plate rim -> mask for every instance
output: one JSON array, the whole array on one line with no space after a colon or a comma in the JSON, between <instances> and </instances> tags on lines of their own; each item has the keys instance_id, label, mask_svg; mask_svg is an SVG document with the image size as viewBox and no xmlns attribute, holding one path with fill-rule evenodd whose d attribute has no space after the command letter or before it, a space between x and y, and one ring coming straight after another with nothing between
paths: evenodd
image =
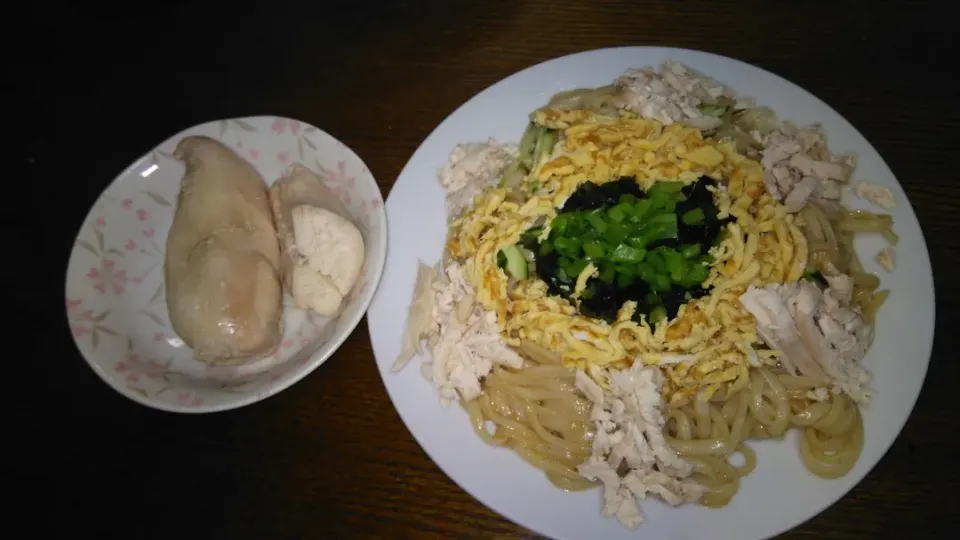
<instances>
[{"instance_id":1,"label":"plate rim","mask_svg":"<svg viewBox=\"0 0 960 540\"><path fill-rule=\"evenodd\" d=\"M268 399L286 390L312 373L333 356L343 345L366 315L369 306L375 297L385 269L389 240L389 226L386 211L386 198L371 169L353 148L328 132L308 122L283 115L259 115L217 118L184 128L155 144L119 172L99 193L75 231L63 279L63 290L65 295L74 271L75 243L92 217L103 196L120 183L164 144L195 130L222 122L236 121L247 122L279 119L288 122L297 122L305 128L310 128L329 137L364 166L383 202L372 211L381 228L382 240L376 250L376 258L381 262L374 268L368 268L369 278L368 288L361 297L362 308L357 313L329 343L334 343L326 353L316 352L301 366L291 369L290 374L274 383L269 392L234 393L237 398L210 405L189 406L152 399L115 383L103 371L103 366L91 359L80 347L75 336L71 335L71 340L76 351L97 376L109 387L122 396L150 409L173 413L196 415L225 412L245 407ZM64 310L64 317L69 322L69 314Z\"/></svg>"},{"instance_id":2,"label":"plate rim","mask_svg":"<svg viewBox=\"0 0 960 540\"><path fill-rule=\"evenodd\" d=\"M444 125L488 91L528 72L552 63L570 62L575 58L626 52L634 52L641 56L659 52L670 54L697 55L706 60L714 60L731 63L757 71L776 80L781 84L794 87L810 96L844 123L865 142L868 148L876 155L905 195L906 209L917 224L921 240L920 248L925 256L922 261L927 269L926 283L929 288L931 301L928 310L931 324L924 338L926 350L918 356L924 359L919 384L915 393L909 399L910 409L896 428L896 434L887 442L875 461L858 473L851 472L844 477L852 481L849 487L842 489L835 497L829 496L811 506L814 510L805 518L785 526L778 526L776 532L766 538L772 537L797 528L825 511L857 488L885 457L902 433L904 428L915 410L929 371L935 336L936 308L936 292L927 240L919 219L896 174L870 140L851 122L816 94L776 73L742 60L698 49L664 46L617 46L585 50L555 57L530 65L497 80L480 90L444 117L420 143L399 173L385 201L385 207L395 192L396 182L408 174L415 157ZM548 536L542 532L497 509L461 482L437 460L412 427L406 416L397 406L394 392L401 391L399 387L392 389L388 377L395 374L388 367L381 367L381 362L377 358L373 325L368 325L368 332L371 342L371 347L380 375L393 407L408 431L422 450L447 478L478 502L502 518L535 533ZM380 293L379 288L368 309L368 313L376 306ZM388 366L394 362L388 359L382 364ZM453 141L453 145L469 141ZM643 534L641 528L633 533Z\"/></svg>"}]
</instances>

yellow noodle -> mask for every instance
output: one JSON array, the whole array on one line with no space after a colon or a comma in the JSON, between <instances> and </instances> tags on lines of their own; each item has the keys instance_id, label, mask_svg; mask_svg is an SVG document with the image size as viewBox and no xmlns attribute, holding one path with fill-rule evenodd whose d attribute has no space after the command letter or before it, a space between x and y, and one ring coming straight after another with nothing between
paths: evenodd
<instances>
[{"instance_id":1,"label":"yellow noodle","mask_svg":"<svg viewBox=\"0 0 960 540\"><path fill-rule=\"evenodd\" d=\"M722 507L730 501L739 488L739 478L749 474L756 468L756 456L746 440L781 437L792 425L800 429L800 458L809 471L824 478L835 478L847 473L856 462L862 449L863 437L862 419L857 405L847 396L831 394L822 402L813 401L807 396L811 390L825 386L828 381L818 378L775 373L766 367L751 368L750 385L732 396L708 402L698 399L671 406L667 411L666 438L669 444L694 465L694 478L707 489L699 504L710 507ZM738 467L730 464L729 459L735 453L743 454L744 464Z\"/></svg>"}]
</instances>

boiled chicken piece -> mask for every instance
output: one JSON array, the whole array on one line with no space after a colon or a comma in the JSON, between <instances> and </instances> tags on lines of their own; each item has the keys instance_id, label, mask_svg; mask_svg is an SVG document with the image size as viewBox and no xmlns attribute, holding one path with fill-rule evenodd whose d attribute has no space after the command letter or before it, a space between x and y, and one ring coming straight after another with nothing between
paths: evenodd
<instances>
[{"instance_id":1,"label":"boiled chicken piece","mask_svg":"<svg viewBox=\"0 0 960 540\"><path fill-rule=\"evenodd\" d=\"M186 164L173 221L168 235L164 265L167 303L171 323L178 336L193 349L197 360L211 364L237 364L272 354L280 343L282 326L282 291L278 272L280 253L264 180L252 166L218 141L205 137L193 136L182 139L173 155Z\"/></svg>"},{"instance_id":2,"label":"boiled chicken piece","mask_svg":"<svg viewBox=\"0 0 960 540\"><path fill-rule=\"evenodd\" d=\"M280 238L284 284L298 307L312 310L320 315L333 316L337 313L358 279L365 257L364 241L358 228L348 219L350 215L339 199L323 182L319 176L300 164L296 164L270 188L270 199Z\"/></svg>"}]
</instances>

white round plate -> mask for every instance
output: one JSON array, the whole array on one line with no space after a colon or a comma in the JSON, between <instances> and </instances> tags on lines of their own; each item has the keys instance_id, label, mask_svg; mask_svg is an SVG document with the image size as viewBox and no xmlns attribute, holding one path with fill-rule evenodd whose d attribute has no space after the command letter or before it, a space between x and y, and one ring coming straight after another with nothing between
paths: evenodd
<instances>
[{"instance_id":1,"label":"white round plate","mask_svg":"<svg viewBox=\"0 0 960 540\"><path fill-rule=\"evenodd\" d=\"M900 432L917 398L926 372L933 340L934 295L930 262L920 227L900 185L876 151L852 125L816 97L780 77L740 61L706 53L679 49L637 47L597 50L554 59L519 72L486 89L455 111L428 137L408 162L388 197L387 212L393 226L385 274L367 316L372 342L383 381L399 414L421 446L449 477L488 507L522 526L558 539L622 539L697 540L705 538L746 540L772 537L816 515L849 491L879 460ZM444 195L435 175L457 143L488 139L517 142L527 122L527 115L561 90L608 85L629 67L658 66L667 59L678 60L775 110L780 117L801 124L822 123L834 152L856 151L860 158L856 177L889 186L900 203L893 212L899 239L897 272L886 275L871 259L883 244L879 238L865 238L859 243L868 271L878 272L883 286L893 291L878 321L878 337L864 363L875 374L875 400L864 413L866 440L860 461L846 477L829 482L807 473L799 459L794 432L785 440L754 444L759 463L729 507L714 511L694 505L674 509L652 500L642 502L649 521L634 532L623 528L614 519L601 517L602 494L600 489L573 494L554 489L541 472L529 466L511 451L487 446L474 433L461 407L440 408L437 393L413 365L398 374L389 371L400 349L404 315L411 300L418 258L431 265L439 259L445 239Z\"/></svg>"},{"instance_id":2,"label":"white round plate","mask_svg":"<svg viewBox=\"0 0 960 540\"><path fill-rule=\"evenodd\" d=\"M72 334L82 355L103 380L122 394L144 405L175 412L214 412L248 405L291 386L327 360L359 323L371 301L383 269L386 254L387 226L382 196L374 178L362 160L344 144L315 127L292 119L262 116L215 121L192 127L164 141L118 176L101 195L82 224L72 250L66 278L66 309ZM171 331L164 294L163 263L167 232L171 224L184 166L170 155L182 137L202 134L220 140L252 164L269 184L279 178L290 164L298 161L320 175L342 200L364 237L367 258L357 283L338 318L317 317L288 305L284 311L285 332L278 353L253 364L233 367L210 367L195 360L191 350Z\"/></svg>"}]
</instances>

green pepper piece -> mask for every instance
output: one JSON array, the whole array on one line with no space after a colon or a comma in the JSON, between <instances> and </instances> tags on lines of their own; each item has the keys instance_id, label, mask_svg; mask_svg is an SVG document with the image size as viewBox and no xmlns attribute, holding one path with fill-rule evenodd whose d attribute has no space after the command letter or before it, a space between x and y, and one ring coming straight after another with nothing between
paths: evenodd
<instances>
[{"instance_id":1,"label":"green pepper piece","mask_svg":"<svg viewBox=\"0 0 960 540\"><path fill-rule=\"evenodd\" d=\"M582 291L581 292L580 297L583 299L591 299L594 295L594 290L592 286L593 285L589 285Z\"/></svg>"},{"instance_id":2,"label":"green pepper piece","mask_svg":"<svg viewBox=\"0 0 960 540\"><path fill-rule=\"evenodd\" d=\"M675 214L659 214L648 219L644 224L644 234L649 242L664 239L676 238L678 233L678 226Z\"/></svg>"},{"instance_id":3,"label":"green pepper piece","mask_svg":"<svg viewBox=\"0 0 960 540\"><path fill-rule=\"evenodd\" d=\"M659 248L666 264L666 271L672 281L677 282L681 281L686 274L688 264L686 260L680 253L673 249L667 248Z\"/></svg>"},{"instance_id":4,"label":"green pepper piece","mask_svg":"<svg viewBox=\"0 0 960 540\"><path fill-rule=\"evenodd\" d=\"M634 275L627 274L621 273L617 273L617 286L622 289L628 287L633 284L636 278Z\"/></svg>"},{"instance_id":5,"label":"green pepper piece","mask_svg":"<svg viewBox=\"0 0 960 540\"><path fill-rule=\"evenodd\" d=\"M551 224L551 235L562 236L572 220L572 214L560 214L554 218Z\"/></svg>"},{"instance_id":6,"label":"green pepper piece","mask_svg":"<svg viewBox=\"0 0 960 540\"><path fill-rule=\"evenodd\" d=\"M665 292L670 290L672 285L670 279L665 275L659 274L654 277L654 284L653 289L658 292Z\"/></svg>"},{"instance_id":7,"label":"green pepper piece","mask_svg":"<svg viewBox=\"0 0 960 540\"><path fill-rule=\"evenodd\" d=\"M701 223L705 218L704 212L702 208L695 208L686 212L682 216L682 220L686 225L690 226L694 226Z\"/></svg>"},{"instance_id":8,"label":"green pepper piece","mask_svg":"<svg viewBox=\"0 0 960 540\"><path fill-rule=\"evenodd\" d=\"M629 193L625 193L619 197L618 202L621 204L632 205L638 201L637 197Z\"/></svg>"},{"instance_id":9,"label":"green pepper piece","mask_svg":"<svg viewBox=\"0 0 960 540\"><path fill-rule=\"evenodd\" d=\"M655 324L659 323L667 318L666 314L666 310L664 306L660 305L651 310L649 317L649 324Z\"/></svg>"},{"instance_id":10,"label":"green pepper piece","mask_svg":"<svg viewBox=\"0 0 960 540\"><path fill-rule=\"evenodd\" d=\"M687 245L682 245L679 250L682 256L687 259L692 259L696 257L700 254L700 244L689 244Z\"/></svg>"},{"instance_id":11,"label":"green pepper piece","mask_svg":"<svg viewBox=\"0 0 960 540\"><path fill-rule=\"evenodd\" d=\"M618 205L611 208L607 213L608 218L612 221L616 223L620 223L625 219L626 215L622 207Z\"/></svg>"},{"instance_id":12,"label":"green pepper piece","mask_svg":"<svg viewBox=\"0 0 960 540\"><path fill-rule=\"evenodd\" d=\"M606 265L602 267L599 278L603 283L609 284L613 283L617 273L615 269L612 265Z\"/></svg>"},{"instance_id":13,"label":"green pepper piece","mask_svg":"<svg viewBox=\"0 0 960 540\"><path fill-rule=\"evenodd\" d=\"M691 286L701 284L708 277L710 269L708 266L697 264L693 264L687 271L686 275L684 277L684 281Z\"/></svg>"},{"instance_id":14,"label":"green pepper piece","mask_svg":"<svg viewBox=\"0 0 960 540\"><path fill-rule=\"evenodd\" d=\"M631 246L638 249L645 249L648 244L646 237L642 235L638 235L627 238L626 243Z\"/></svg>"},{"instance_id":15,"label":"green pepper piece","mask_svg":"<svg viewBox=\"0 0 960 540\"><path fill-rule=\"evenodd\" d=\"M604 241L612 246L618 245L624 241L628 234L627 230L621 223L615 222L611 222L606 230L603 234Z\"/></svg>"},{"instance_id":16,"label":"green pepper piece","mask_svg":"<svg viewBox=\"0 0 960 540\"><path fill-rule=\"evenodd\" d=\"M583 271L587 266L589 262L581 259L581 260L572 261L570 264L563 266L563 269L567 275L571 277L571 279L576 279Z\"/></svg>"},{"instance_id":17,"label":"green pepper piece","mask_svg":"<svg viewBox=\"0 0 960 540\"><path fill-rule=\"evenodd\" d=\"M653 184L650 189L646 192L648 197L657 197L664 196L667 198L674 198L672 197L679 194L684 186L681 182L662 180Z\"/></svg>"},{"instance_id":18,"label":"green pepper piece","mask_svg":"<svg viewBox=\"0 0 960 540\"><path fill-rule=\"evenodd\" d=\"M599 232L602 233L607 229L608 225L601 217L595 214L588 214L586 217L587 222L595 229Z\"/></svg>"},{"instance_id":19,"label":"green pepper piece","mask_svg":"<svg viewBox=\"0 0 960 540\"><path fill-rule=\"evenodd\" d=\"M644 282L650 283L654 281L654 277L656 273L655 269L647 262L642 262L634 265L633 270L635 274L639 276ZM651 254L648 254L648 258Z\"/></svg>"},{"instance_id":20,"label":"green pepper piece","mask_svg":"<svg viewBox=\"0 0 960 540\"><path fill-rule=\"evenodd\" d=\"M609 258L610 261L616 263L637 263L641 262L646 254L645 252L629 246L625 244L620 244L610 253Z\"/></svg>"},{"instance_id":21,"label":"green pepper piece","mask_svg":"<svg viewBox=\"0 0 960 540\"><path fill-rule=\"evenodd\" d=\"M575 258L579 256L581 246L580 241L573 238L565 237L558 237L554 243L555 247L560 254L566 257Z\"/></svg>"},{"instance_id":22,"label":"green pepper piece","mask_svg":"<svg viewBox=\"0 0 960 540\"><path fill-rule=\"evenodd\" d=\"M652 208L652 201L648 199L641 199L632 205L629 210L630 217L632 222L640 222Z\"/></svg>"},{"instance_id":23,"label":"green pepper piece","mask_svg":"<svg viewBox=\"0 0 960 540\"><path fill-rule=\"evenodd\" d=\"M606 251L603 245L597 242L583 243L583 250L586 256L597 259L605 257Z\"/></svg>"},{"instance_id":24,"label":"green pepper piece","mask_svg":"<svg viewBox=\"0 0 960 540\"><path fill-rule=\"evenodd\" d=\"M618 274L632 275L636 275L638 272L638 267L644 263L633 264L625 263L623 264L617 264L614 266Z\"/></svg>"},{"instance_id":25,"label":"green pepper piece","mask_svg":"<svg viewBox=\"0 0 960 540\"><path fill-rule=\"evenodd\" d=\"M653 274L661 274L667 272L665 261L659 250L653 250L655 251L648 252L644 260L646 262L652 267Z\"/></svg>"}]
</instances>

